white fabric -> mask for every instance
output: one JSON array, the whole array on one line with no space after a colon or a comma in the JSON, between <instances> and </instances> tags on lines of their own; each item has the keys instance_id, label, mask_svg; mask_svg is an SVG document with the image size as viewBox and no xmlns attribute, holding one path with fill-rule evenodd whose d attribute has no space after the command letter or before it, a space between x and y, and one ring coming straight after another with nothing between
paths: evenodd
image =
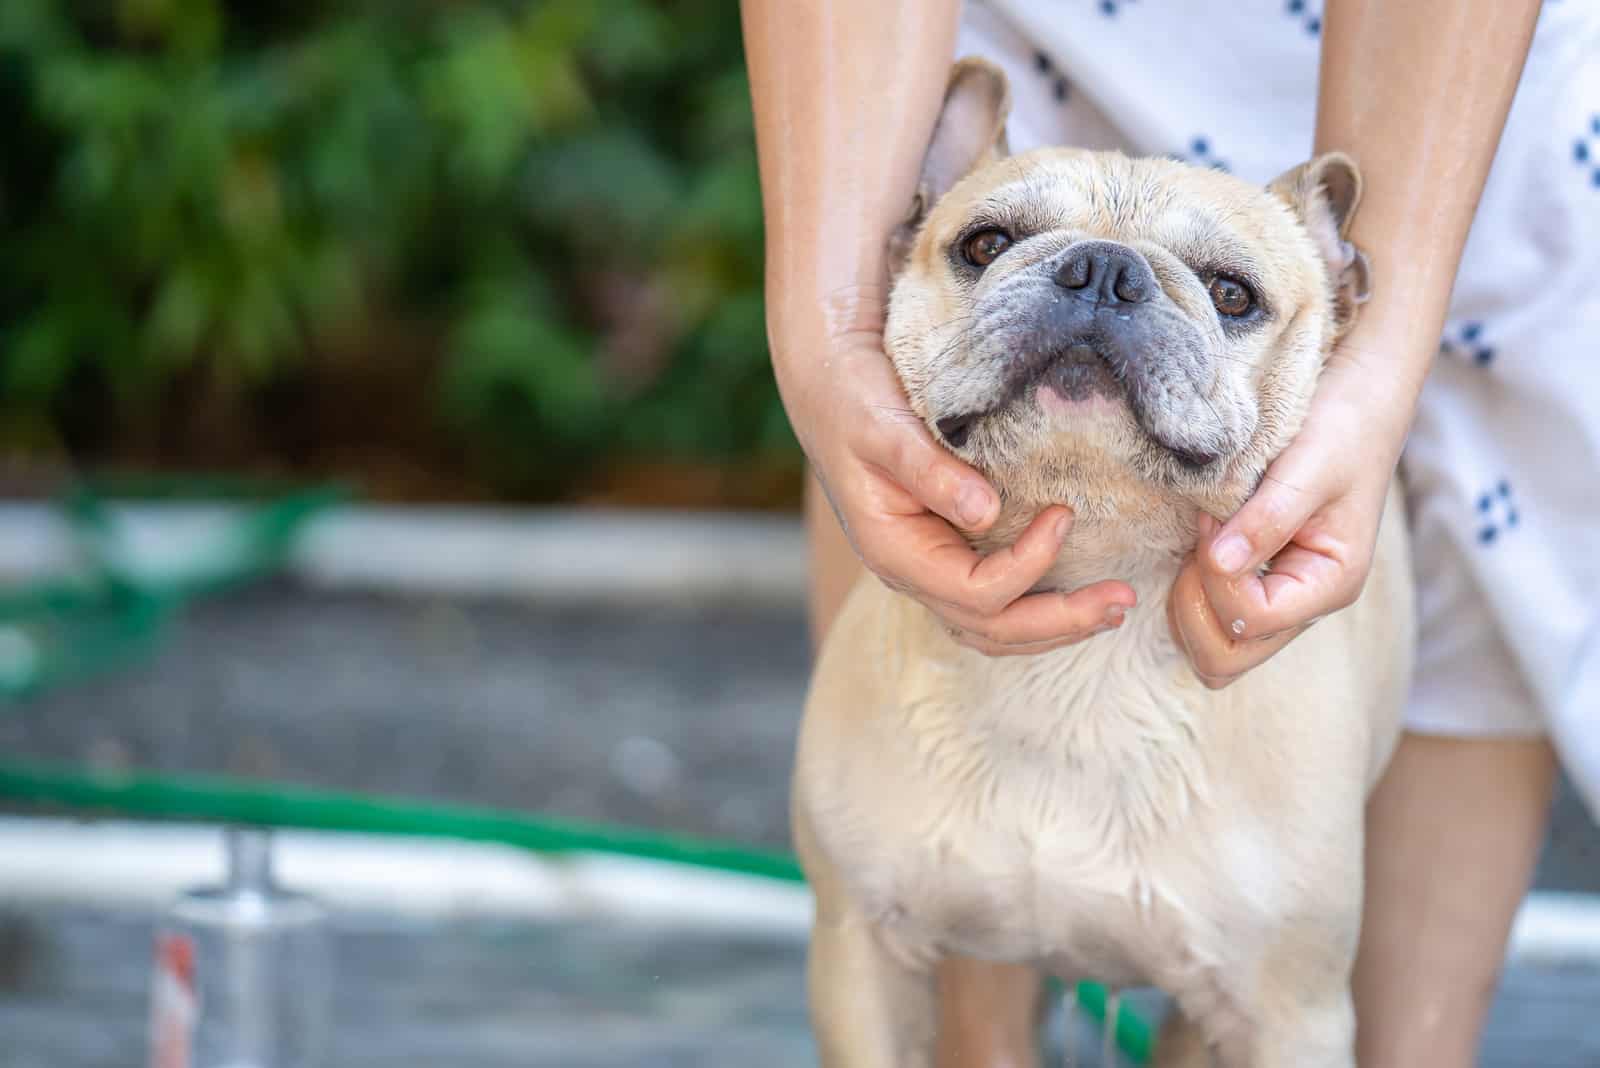
<instances>
[{"instance_id":1,"label":"white fabric","mask_svg":"<svg viewBox=\"0 0 1600 1068\"><path fill-rule=\"evenodd\" d=\"M1412 730L1457 735L1551 735L1592 810L1600 816L1600 4L1548 0L1463 260L1445 333L1404 459L1419 588L1420 646L1417 679L1407 721ZM1309 156L1313 135L1321 7L1319 0L1233 0L1226 4L1171 0L968 0L958 51L999 62L1013 81L1013 117L1007 129L1014 152L1054 143L1181 157L1263 183Z\"/></svg>"}]
</instances>

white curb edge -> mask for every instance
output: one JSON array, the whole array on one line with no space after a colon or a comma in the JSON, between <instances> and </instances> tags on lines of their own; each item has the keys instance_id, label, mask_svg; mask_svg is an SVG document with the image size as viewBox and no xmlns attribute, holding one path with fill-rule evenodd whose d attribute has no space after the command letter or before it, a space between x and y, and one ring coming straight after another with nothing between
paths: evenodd
<instances>
[{"instance_id":1,"label":"white curb edge","mask_svg":"<svg viewBox=\"0 0 1600 1068\"><path fill-rule=\"evenodd\" d=\"M289 574L313 587L422 594L525 597L562 601L728 601L799 606L806 592L806 549L799 519L765 514L556 509L341 506L309 520L289 562ZM127 565L156 579L224 561L231 550L229 537L250 513L240 506L179 504L111 504L108 510L119 527L119 549ZM81 564L72 531L55 509L42 503L0 503L0 583L73 573Z\"/></svg>"},{"instance_id":2,"label":"white curb edge","mask_svg":"<svg viewBox=\"0 0 1600 1068\"><path fill-rule=\"evenodd\" d=\"M802 937L810 924L812 902L805 887L756 877L594 854L554 858L505 846L438 839L325 832L283 831L275 833L274 863L283 886L314 895L335 908L429 918L488 916L548 921L602 918L659 927ZM216 826L144 824L118 821L85 824L66 820L0 816L0 905L76 904L95 907L163 909L183 890L220 882L223 872L222 833Z\"/></svg>"},{"instance_id":3,"label":"white curb edge","mask_svg":"<svg viewBox=\"0 0 1600 1068\"><path fill-rule=\"evenodd\" d=\"M279 831L275 860L283 883L345 909L430 918L470 916L549 921L604 919L661 928L802 940L809 929L813 904L806 888L750 876L702 870L671 864L595 855L555 859L504 846L432 839L319 832ZM185 888L217 882L222 872L221 832L216 827L0 817L0 905L21 907L60 904L160 910ZM1600 895L1534 892L1521 907L1511 936L1510 959L1525 964L1600 964Z\"/></svg>"}]
</instances>

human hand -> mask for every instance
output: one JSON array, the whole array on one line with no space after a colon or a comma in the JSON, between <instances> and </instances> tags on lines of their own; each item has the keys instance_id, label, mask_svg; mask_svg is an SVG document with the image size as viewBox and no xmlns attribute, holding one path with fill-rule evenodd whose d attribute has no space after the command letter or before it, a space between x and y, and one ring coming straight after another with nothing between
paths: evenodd
<instances>
[{"instance_id":1,"label":"human hand","mask_svg":"<svg viewBox=\"0 0 1600 1068\"><path fill-rule=\"evenodd\" d=\"M1137 601L1133 590L1123 582L1105 581L1071 592L1028 593L1054 563L1073 519L1069 509L1056 505L1040 512L1012 546L980 557L956 528L977 532L990 528L999 514L999 496L982 476L939 444L911 409L875 329L849 331L822 344L827 355L785 353L791 346L776 345L775 367L793 426L852 545L869 569L888 585L928 606L960 643L990 655L1032 654L1071 644L1121 622L1122 614Z\"/></svg>"},{"instance_id":2,"label":"human hand","mask_svg":"<svg viewBox=\"0 0 1600 1068\"><path fill-rule=\"evenodd\" d=\"M1225 524L1204 513L1199 518L1199 542L1174 583L1167 605L1172 633L1201 680L1212 689L1222 688L1271 657L1322 616L1352 604L1360 594L1371 567L1382 512L1414 404L1414 396L1382 396L1372 383L1389 381L1363 365L1352 347L1335 350L1321 376L1306 421L1295 440L1270 466L1252 498ZM1269 561L1268 571L1258 575L1260 564Z\"/></svg>"}]
</instances>

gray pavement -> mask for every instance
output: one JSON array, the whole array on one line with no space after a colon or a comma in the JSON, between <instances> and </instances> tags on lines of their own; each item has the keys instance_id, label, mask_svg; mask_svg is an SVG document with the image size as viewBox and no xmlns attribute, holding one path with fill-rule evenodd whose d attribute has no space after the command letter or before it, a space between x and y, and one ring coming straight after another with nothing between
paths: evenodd
<instances>
[{"instance_id":1,"label":"gray pavement","mask_svg":"<svg viewBox=\"0 0 1600 1068\"><path fill-rule=\"evenodd\" d=\"M387 918L343 916L335 932L336 982L327 1068L529 1068L696 1068L725 1065L795 1068L816 1063L805 1023L800 946L760 940L677 936L612 924L549 926L484 922L422 925ZM135 1068L143 1064L154 919L146 915L62 911L0 918L0 929L12 950L23 953L0 978L0 1065L4 1068Z\"/></svg>"},{"instance_id":2,"label":"gray pavement","mask_svg":"<svg viewBox=\"0 0 1600 1068\"><path fill-rule=\"evenodd\" d=\"M807 671L804 624L797 613L723 609L637 610L305 594L277 587L197 605L181 620L158 659L0 711L0 750L9 755L113 767L268 776L321 786L473 802L783 844L786 767ZM429 927L370 917L341 917L338 1065L558 1066L795 1065L815 1062L803 1022L799 947L753 939L712 939L608 926L474 923ZM0 1066L69 1068L139 1064L151 918L60 910L0 919ZM1600 1066L1600 971L1517 968L1505 979L1485 1051L1484 1065ZM1543 888L1600 891L1600 836L1563 787L1538 881Z\"/></svg>"},{"instance_id":3,"label":"gray pavement","mask_svg":"<svg viewBox=\"0 0 1600 1068\"><path fill-rule=\"evenodd\" d=\"M817 1063L804 1014L803 948L793 942L671 933L607 923L552 925L482 921L424 924L387 917L341 915L334 931L335 981L328 1068L750 1068L801 1068ZM156 919L147 915L60 909L0 916L0 1068L136 1068L143 1063L150 954ZM1600 973L1520 967L1508 975L1497 998L1481 1062L1482 1068L1591 1068L1600 1063L1600 1033L1591 1022L1600 997ZM1080 1019L1074 1025L1080 1068L1100 1066L1094 1031ZM1060 1064L1065 1024L1058 1010L1045 1025L1053 1064ZM1152 1021L1159 1019L1160 1003L1145 995L1137 1003Z\"/></svg>"},{"instance_id":4,"label":"gray pavement","mask_svg":"<svg viewBox=\"0 0 1600 1068\"><path fill-rule=\"evenodd\" d=\"M156 661L0 711L0 752L92 765L265 776L313 785L480 803L784 844L784 781L809 661L803 625L797 615L719 610L677 612L414 600L359 596L306 598L279 589L198 604L180 623Z\"/></svg>"}]
</instances>

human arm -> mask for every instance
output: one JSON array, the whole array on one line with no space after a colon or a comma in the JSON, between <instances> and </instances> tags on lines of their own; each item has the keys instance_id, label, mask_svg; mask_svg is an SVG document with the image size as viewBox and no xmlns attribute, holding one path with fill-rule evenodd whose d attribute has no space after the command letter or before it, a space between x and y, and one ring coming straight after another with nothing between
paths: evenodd
<instances>
[{"instance_id":1,"label":"human arm","mask_svg":"<svg viewBox=\"0 0 1600 1068\"><path fill-rule=\"evenodd\" d=\"M1384 500L1440 336L1461 254L1527 54L1539 8L1538 0L1329 0L1325 9L1316 134L1317 152L1339 150L1355 158L1365 177L1365 193L1348 234L1365 252L1372 267L1373 296L1348 334L1336 344L1318 385L1306 423L1246 504L1222 525L1202 515L1200 543L1175 583L1168 605L1170 620L1196 671L1211 686L1223 685L1269 658L1316 618L1354 602L1370 568ZM1257 568L1270 559L1271 569L1258 578Z\"/></svg>"},{"instance_id":2,"label":"human arm","mask_svg":"<svg viewBox=\"0 0 1600 1068\"><path fill-rule=\"evenodd\" d=\"M1055 559L1072 516L1062 506L1043 510L1012 547L980 558L951 524L976 532L992 525L999 511L999 497L982 476L939 445L911 410L883 348L883 316L889 289L885 242L907 213L949 74L960 5L956 0L814 0L805 4L743 0L741 8L754 107L767 233L768 325L774 368L790 421L857 553L881 579L932 607L963 642L990 653L1034 652L1084 638L1134 602L1130 587L1107 581L1070 594L1027 594Z\"/></svg>"}]
</instances>

